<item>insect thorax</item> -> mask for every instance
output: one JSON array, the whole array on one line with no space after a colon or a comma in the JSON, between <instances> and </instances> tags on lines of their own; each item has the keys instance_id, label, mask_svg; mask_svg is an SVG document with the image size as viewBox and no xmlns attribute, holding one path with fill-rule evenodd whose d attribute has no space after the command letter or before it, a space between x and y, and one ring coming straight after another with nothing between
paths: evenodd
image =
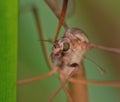
<instances>
[{"instance_id":1,"label":"insect thorax","mask_svg":"<svg viewBox=\"0 0 120 102\"><path fill-rule=\"evenodd\" d=\"M64 34L64 35L60 40L56 41L54 45L52 51L53 49L51 56L51 58L53 62L54 66L60 66L61 68L68 67L73 67L78 66L83 59L84 57L85 52L86 54L87 48L86 43L88 43L89 42L87 37L82 30L74 28L70 29L68 29Z\"/></svg>"}]
</instances>

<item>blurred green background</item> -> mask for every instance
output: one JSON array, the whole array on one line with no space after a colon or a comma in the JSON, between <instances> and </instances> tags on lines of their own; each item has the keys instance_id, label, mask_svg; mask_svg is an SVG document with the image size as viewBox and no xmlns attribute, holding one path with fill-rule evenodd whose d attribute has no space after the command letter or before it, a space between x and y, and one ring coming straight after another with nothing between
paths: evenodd
<instances>
[{"instance_id":1,"label":"blurred green background","mask_svg":"<svg viewBox=\"0 0 120 102\"><path fill-rule=\"evenodd\" d=\"M52 39L56 30L56 28L58 21L54 14L53 13L48 7L45 3L44 0L20 0L19 7L22 10L19 15L19 21L18 54L18 80L23 79L29 78L34 76L43 74L49 72L49 68L47 68L47 67L40 44L38 36L37 28L35 22L34 17L31 11L28 11L24 8L28 8L31 4L37 6L38 10L41 20L44 36L45 35L46 39ZM71 13L73 13L71 17L67 18L67 21L70 27L76 27L80 28L84 30L88 36L90 41L96 44L100 44L105 46L110 47L120 48L120 28L119 30L120 24L120 1L118 0L92 0L88 1L82 0L75 0L75 10ZM102 76L96 68L96 65L88 61L84 62L88 81L89 80L109 80L120 81L120 62L119 64L120 59L120 55L102 51L98 50L93 50L89 52L88 51L87 56L94 60L96 63L103 67L106 71L107 72L103 75ZM17 102L47 102L47 101L50 96L60 85L59 79L58 78L58 74L47 79L21 86L17 86ZM120 88L111 87L93 86L89 86L89 98L90 102L120 102ZM53 102L67 102L66 96L65 95L63 91L61 91L55 98ZM46 45L48 49L48 53L50 54L52 45L46 43ZM62 31L61 33L60 37L61 35L62 37Z\"/></svg>"}]
</instances>

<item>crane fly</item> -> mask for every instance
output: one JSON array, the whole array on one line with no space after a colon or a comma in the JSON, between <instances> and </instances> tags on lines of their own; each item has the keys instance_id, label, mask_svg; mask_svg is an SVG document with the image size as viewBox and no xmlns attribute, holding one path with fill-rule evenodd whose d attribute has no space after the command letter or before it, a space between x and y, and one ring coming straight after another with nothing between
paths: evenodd
<instances>
[{"instance_id":1,"label":"crane fly","mask_svg":"<svg viewBox=\"0 0 120 102\"><path fill-rule=\"evenodd\" d=\"M48 100L48 102L52 102L52 101L57 94L63 89L66 94L66 95L68 98L69 102L89 102L88 94L87 85L104 85L109 86L120 87L120 82L99 81L92 81L86 80L86 78L85 71L83 66L83 62L86 57L85 56L86 52L87 52L94 48L102 50L120 54L120 50L115 48L110 48L95 44L91 43L86 35L84 31L78 28L70 28L66 22L65 19L68 5L70 5L67 3L71 1L69 0L63 0L62 4L61 13L60 10L55 5L55 1L53 0L45 0L46 3L50 8L59 20L55 34L54 38L51 40L46 40L43 35L42 32L40 21L37 10L34 6L31 7L36 23L40 37L40 41L42 45L43 50L46 60L47 63L51 70L51 71L45 74L31 78L18 81L17 84L18 85L24 85L29 83L47 78L59 72L59 76L61 83L60 87L54 92ZM52 64L52 66L49 60L45 46L45 41L47 41L53 44L52 51L50 56ZM63 27L65 31L62 37L58 39L58 35L62 26L64 26ZM69 88L65 85L68 83L70 84L70 88L68 89ZM56 0L58 1L60 0Z\"/></svg>"}]
</instances>

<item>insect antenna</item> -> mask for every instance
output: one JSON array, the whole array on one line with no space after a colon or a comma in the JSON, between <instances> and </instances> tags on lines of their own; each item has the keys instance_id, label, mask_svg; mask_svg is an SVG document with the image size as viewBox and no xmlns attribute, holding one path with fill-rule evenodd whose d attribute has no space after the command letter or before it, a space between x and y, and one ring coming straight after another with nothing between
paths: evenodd
<instances>
[{"instance_id":1,"label":"insect antenna","mask_svg":"<svg viewBox=\"0 0 120 102\"><path fill-rule=\"evenodd\" d=\"M53 41L48 39L48 40L41 39L37 41L43 42L41 41L46 42L52 44L54 44Z\"/></svg>"},{"instance_id":2,"label":"insect antenna","mask_svg":"<svg viewBox=\"0 0 120 102\"><path fill-rule=\"evenodd\" d=\"M106 70L105 72L105 69L104 69L98 64L89 57L87 57L89 56L85 57L85 60L89 61L96 65L97 67L96 66L97 70L101 73L99 74L105 74Z\"/></svg>"}]
</instances>

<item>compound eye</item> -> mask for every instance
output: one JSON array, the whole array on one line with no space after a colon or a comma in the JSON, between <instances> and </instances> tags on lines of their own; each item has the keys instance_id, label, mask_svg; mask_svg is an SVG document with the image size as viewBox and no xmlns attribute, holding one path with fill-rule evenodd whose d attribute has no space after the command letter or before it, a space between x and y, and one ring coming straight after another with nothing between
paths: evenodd
<instances>
[{"instance_id":1,"label":"compound eye","mask_svg":"<svg viewBox=\"0 0 120 102\"><path fill-rule=\"evenodd\" d=\"M63 45L63 51L68 51L70 47L70 44L68 42L64 42Z\"/></svg>"}]
</instances>

